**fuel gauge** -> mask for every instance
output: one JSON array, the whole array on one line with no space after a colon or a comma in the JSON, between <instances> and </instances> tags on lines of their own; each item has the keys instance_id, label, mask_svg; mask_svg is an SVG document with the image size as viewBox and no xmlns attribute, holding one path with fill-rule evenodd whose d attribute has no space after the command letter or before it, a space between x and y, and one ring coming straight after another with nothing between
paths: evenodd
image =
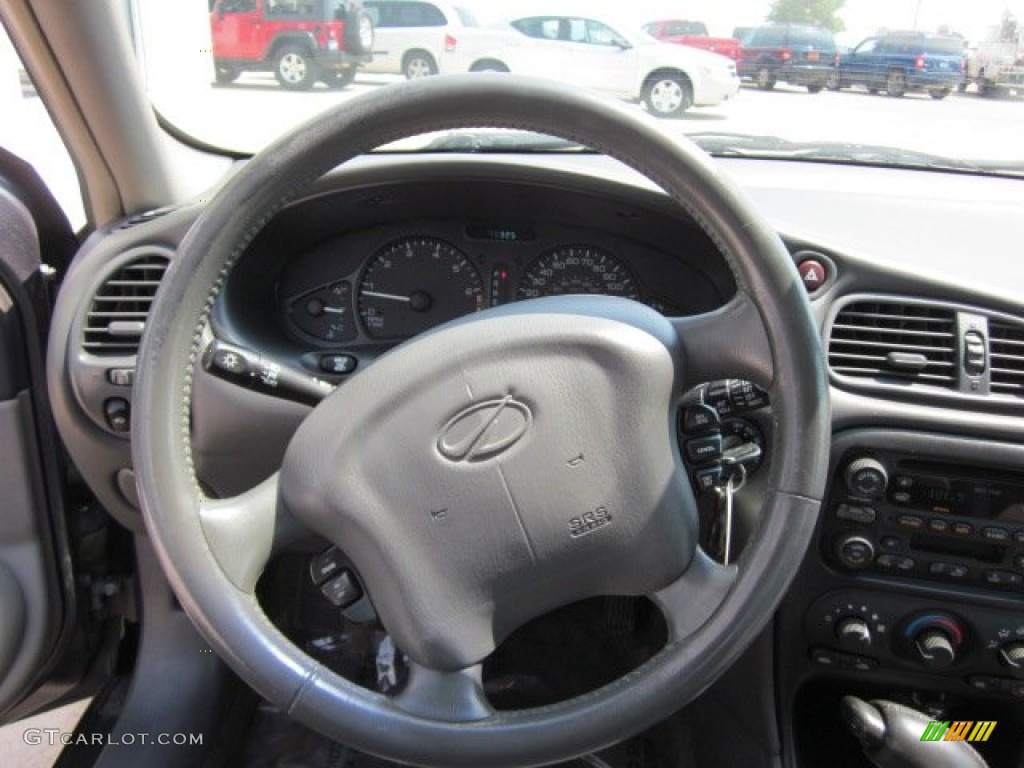
<instances>
[{"instance_id":1,"label":"fuel gauge","mask_svg":"<svg viewBox=\"0 0 1024 768\"><path fill-rule=\"evenodd\" d=\"M352 289L349 281L339 281L304 294L292 300L288 308L289 315L293 324L305 334L327 342L345 342L357 337L351 298Z\"/></svg>"}]
</instances>

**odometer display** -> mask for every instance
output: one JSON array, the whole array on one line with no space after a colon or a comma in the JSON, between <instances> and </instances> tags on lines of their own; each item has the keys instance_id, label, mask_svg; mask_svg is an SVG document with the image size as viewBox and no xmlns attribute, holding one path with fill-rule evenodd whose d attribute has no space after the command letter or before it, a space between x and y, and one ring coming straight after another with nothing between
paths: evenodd
<instances>
[{"instance_id":1,"label":"odometer display","mask_svg":"<svg viewBox=\"0 0 1024 768\"><path fill-rule=\"evenodd\" d=\"M633 299L638 299L640 295L636 283L622 262L604 250L585 245L570 245L556 248L544 253L529 266L521 278L517 294L519 300L549 296L576 294L593 294L610 295Z\"/></svg>"},{"instance_id":2,"label":"odometer display","mask_svg":"<svg viewBox=\"0 0 1024 768\"><path fill-rule=\"evenodd\" d=\"M387 339L407 338L447 321L484 308L484 294L482 282L476 270L463 253L450 244L440 239L414 236L400 239L385 246L374 255L365 269L358 290L357 300L359 316L367 333L374 338Z\"/></svg>"}]
</instances>

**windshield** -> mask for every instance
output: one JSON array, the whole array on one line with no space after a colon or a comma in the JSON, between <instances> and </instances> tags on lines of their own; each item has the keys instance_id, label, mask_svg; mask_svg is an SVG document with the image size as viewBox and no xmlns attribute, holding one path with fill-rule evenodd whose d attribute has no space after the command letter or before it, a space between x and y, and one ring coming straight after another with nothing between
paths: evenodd
<instances>
[{"instance_id":1,"label":"windshield","mask_svg":"<svg viewBox=\"0 0 1024 768\"><path fill-rule=\"evenodd\" d=\"M931 0L746 0L686 3L684 21L674 1L540 3L533 0L198 0L188 3L134 0L136 45L154 106L169 126L199 142L241 154L254 153L290 128L332 106L410 78L492 71L546 77L620 99L661 119L668 130L688 135L712 154L940 168L1009 174L1024 172L1024 103L1024 38L1017 16L1024 18L1024 2ZM534 145L506 133L509 151L566 151L572 147L543 140ZM501 138L439 144L501 151ZM401 144L402 149L437 149L436 137Z\"/></svg>"}]
</instances>

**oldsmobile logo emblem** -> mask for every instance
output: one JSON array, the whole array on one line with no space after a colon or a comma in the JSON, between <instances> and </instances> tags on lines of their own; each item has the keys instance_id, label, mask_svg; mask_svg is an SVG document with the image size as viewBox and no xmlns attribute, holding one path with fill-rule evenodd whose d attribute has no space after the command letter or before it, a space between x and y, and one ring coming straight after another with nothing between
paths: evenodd
<instances>
[{"instance_id":1,"label":"oldsmobile logo emblem","mask_svg":"<svg viewBox=\"0 0 1024 768\"><path fill-rule=\"evenodd\" d=\"M457 463L480 462L503 454L521 439L528 431L532 423L532 413L528 406L510 396L471 405L454 415L443 428L437 442L438 451L446 458Z\"/></svg>"}]
</instances>

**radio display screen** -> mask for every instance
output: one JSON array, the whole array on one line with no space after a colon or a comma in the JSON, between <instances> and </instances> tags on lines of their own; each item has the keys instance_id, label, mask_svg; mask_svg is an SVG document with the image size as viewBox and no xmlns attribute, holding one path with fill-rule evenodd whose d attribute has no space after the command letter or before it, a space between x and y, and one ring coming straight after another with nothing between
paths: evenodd
<instances>
[{"instance_id":1,"label":"radio display screen","mask_svg":"<svg viewBox=\"0 0 1024 768\"><path fill-rule=\"evenodd\" d=\"M1024 483L1019 484L984 479L948 477L933 475L908 474L899 476L889 497L892 502L901 506L941 513L1012 522L1024 522Z\"/></svg>"}]
</instances>

